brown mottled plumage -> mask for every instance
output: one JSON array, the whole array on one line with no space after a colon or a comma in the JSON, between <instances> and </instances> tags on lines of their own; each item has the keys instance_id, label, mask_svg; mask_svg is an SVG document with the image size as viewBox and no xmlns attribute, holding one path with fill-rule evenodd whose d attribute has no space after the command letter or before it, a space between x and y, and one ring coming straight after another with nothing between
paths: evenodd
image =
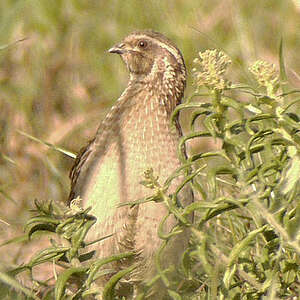
<instances>
[{"instance_id":1,"label":"brown mottled plumage","mask_svg":"<svg viewBox=\"0 0 300 300\"><path fill-rule=\"evenodd\" d=\"M117 253L127 251L135 251L137 255L136 260L141 262L144 267L143 275L131 277L131 281L138 281L153 269L153 257L161 242L157 234L158 226L163 217L167 215L168 210L164 203L149 202L133 207L125 206L117 208L118 204L137 200L151 195L152 191L139 183L145 170L152 167L155 174L159 176L159 181L163 183L170 174L180 166L177 154L178 139L181 134L181 129L178 122L177 129L171 128L170 121L170 116L176 105L180 103L184 92L186 77L186 72L184 63L181 53L173 43L161 34L151 31L144 31L131 33L119 44L109 50L110 53L116 53L120 55L127 66L130 74L129 84L100 126L95 137L78 156L71 172L71 186L70 200L80 195L84 207L92 206L92 212L98 220L93 234L93 238L114 234L111 238L104 240L99 246L98 252L100 257L105 257ZM187 242L182 240L172 246L167 255L172 260L177 260L181 249ZM169 217L166 230L170 230L178 223L174 217ZM176 182L170 188L168 192L174 191ZM185 203L192 201L190 196Z\"/></svg>"}]
</instances>

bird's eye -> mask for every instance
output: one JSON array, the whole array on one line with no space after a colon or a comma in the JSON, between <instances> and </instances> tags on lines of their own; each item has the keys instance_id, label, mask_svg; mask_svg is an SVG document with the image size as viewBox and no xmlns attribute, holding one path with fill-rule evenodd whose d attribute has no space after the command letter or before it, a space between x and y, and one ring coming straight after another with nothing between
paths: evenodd
<instances>
[{"instance_id":1,"label":"bird's eye","mask_svg":"<svg viewBox=\"0 0 300 300\"><path fill-rule=\"evenodd\" d=\"M142 40L138 42L139 49L140 48L146 48L147 44L147 42Z\"/></svg>"}]
</instances>

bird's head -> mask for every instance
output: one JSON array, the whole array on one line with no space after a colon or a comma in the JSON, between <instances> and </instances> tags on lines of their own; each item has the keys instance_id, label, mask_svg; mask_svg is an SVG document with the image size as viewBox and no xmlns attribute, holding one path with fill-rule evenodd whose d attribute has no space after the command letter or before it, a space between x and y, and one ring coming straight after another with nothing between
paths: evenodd
<instances>
[{"instance_id":1,"label":"bird's head","mask_svg":"<svg viewBox=\"0 0 300 300\"><path fill-rule=\"evenodd\" d=\"M162 34L152 31L142 31L140 32L134 32L124 38L122 42L109 49L109 53L116 53L120 55L125 63L129 71L131 80L148 83L152 82L159 89L159 85L170 86L174 85L183 92L185 86L186 76L186 71L184 61L182 55L177 47L168 39Z\"/></svg>"}]
</instances>

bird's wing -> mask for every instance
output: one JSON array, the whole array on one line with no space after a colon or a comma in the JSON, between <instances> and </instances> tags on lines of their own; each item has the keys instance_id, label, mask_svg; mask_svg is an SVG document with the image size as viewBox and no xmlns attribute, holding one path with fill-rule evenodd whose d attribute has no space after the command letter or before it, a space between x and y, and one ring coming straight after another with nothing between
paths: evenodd
<instances>
[{"instance_id":1,"label":"bird's wing","mask_svg":"<svg viewBox=\"0 0 300 300\"><path fill-rule=\"evenodd\" d=\"M94 142L95 140L95 136L93 139L89 141L87 145L81 148L75 160L74 164L71 169L69 176L71 180L71 189L68 201L68 205L73 198L74 198L75 194L75 188L78 178L80 174L80 171L82 167L85 163L91 152L91 146Z\"/></svg>"}]
</instances>

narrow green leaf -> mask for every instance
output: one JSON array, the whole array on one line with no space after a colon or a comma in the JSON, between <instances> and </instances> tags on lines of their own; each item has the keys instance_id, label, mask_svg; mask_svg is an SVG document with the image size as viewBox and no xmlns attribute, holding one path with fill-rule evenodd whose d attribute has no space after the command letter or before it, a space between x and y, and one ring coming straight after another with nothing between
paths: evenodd
<instances>
[{"instance_id":1,"label":"narrow green leaf","mask_svg":"<svg viewBox=\"0 0 300 300\"><path fill-rule=\"evenodd\" d=\"M286 171L284 179L283 177L282 186L282 193L285 194L289 193L295 186L299 181L300 167L300 158L298 154L294 155L293 155L292 159L288 165Z\"/></svg>"},{"instance_id":2,"label":"narrow green leaf","mask_svg":"<svg viewBox=\"0 0 300 300\"><path fill-rule=\"evenodd\" d=\"M123 253L111 256L106 258L102 258L93 263L91 267L90 268L89 275L86 282L86 286L89 287L95 278L96 275L98 271L102 266L111 262L134 256L135 254L131 252L126 252L128 253Z\"/></svg>"},{"instance_id":3,"label":"narrow green leaf","mask_svg":"<svg viewBox=\"0 0 300 300\"><path fill-rule=\"evenodd\" d=\"M72 267L68 269L59 274L59 275L56 282L55 289L55 300L61 300L63 297L65 293L66 286L68 281L73 275L78 274L85 273L88 269L88 267Z\"/></svg>"},{"instance_id":4,"label":"narrow green leaf","mask_svg":"<svg viewBox=\"0 0 300 300\"><path fill-rule=\"evenodd\" d=\"M235 263L239 256L242 251L246 249L249 244L255 239L258 234L263 232L266 230L267 226L266 225L262 227L250 232L251 233L247 233L247 235L243 240L236 244L230 253L228 265L228 267L232 266Z\"/></svg>"},{"instance_id":5,"label":"narrow green leaf","mask_svg":"<svg viewBox=\"0 0 300 300\"><path fill-rule=\"evenodd\" d=\"M133 265L126 269L119 271L117 274L113 275L105 286L103 292L102 296L103 300L114 300L114 288L119 281L120 280L125 276L133 271L137 266Z\"/></svg>"},{"instance_id":6,"label":"narrow green leaf","mask_svg":"<svg viewBox=\"0 0 300 300\"><path fill-rule=\"evenodd\" d=\"M168 293L172 299L177 300L182 300L182 298L179 294L174 291L168 289Z\"/></svg>"},{"instance_id":7,"label":"narrow green leaf","mask_svg":"<svg viewBox=\"0 0 300 300\"><path fill-rule=\"evenodd\" d=\"M5 273L1 272L0 273L0 280L8 285L17 291L19 291L23 293L32 299L37 300L42 300L38 297L31 291L22 285L14 278Z\"/></svg>"},{"instance_id":8,"label":"narrow green leaf","mask_svg":"<svg viewBox=\"0 0 300 300\"><path fill-rule=\"evenodd\" d=\"M28 138L29 138L34 141L42 144L48 147L64 154L70 157L75 159L76 158L76 154L73 153L60 147L54 145L50 143L37 138L20 130L17 130L18 133Z\"/></svg>"},{"instance_id":9,"label":"narrow green leaf","mask_svg":"<svg viewBox=\"0 0 300 300\"><path fill-rule=\"evenodd\" d=\"M280 73L280 78L281 86L284 93L283 85L284 86L287 81L287 76L285 68L284 58L283 51L283 38L281 38L280 42L279 51L279 55Z\"/></svg>"}]
</instances>

